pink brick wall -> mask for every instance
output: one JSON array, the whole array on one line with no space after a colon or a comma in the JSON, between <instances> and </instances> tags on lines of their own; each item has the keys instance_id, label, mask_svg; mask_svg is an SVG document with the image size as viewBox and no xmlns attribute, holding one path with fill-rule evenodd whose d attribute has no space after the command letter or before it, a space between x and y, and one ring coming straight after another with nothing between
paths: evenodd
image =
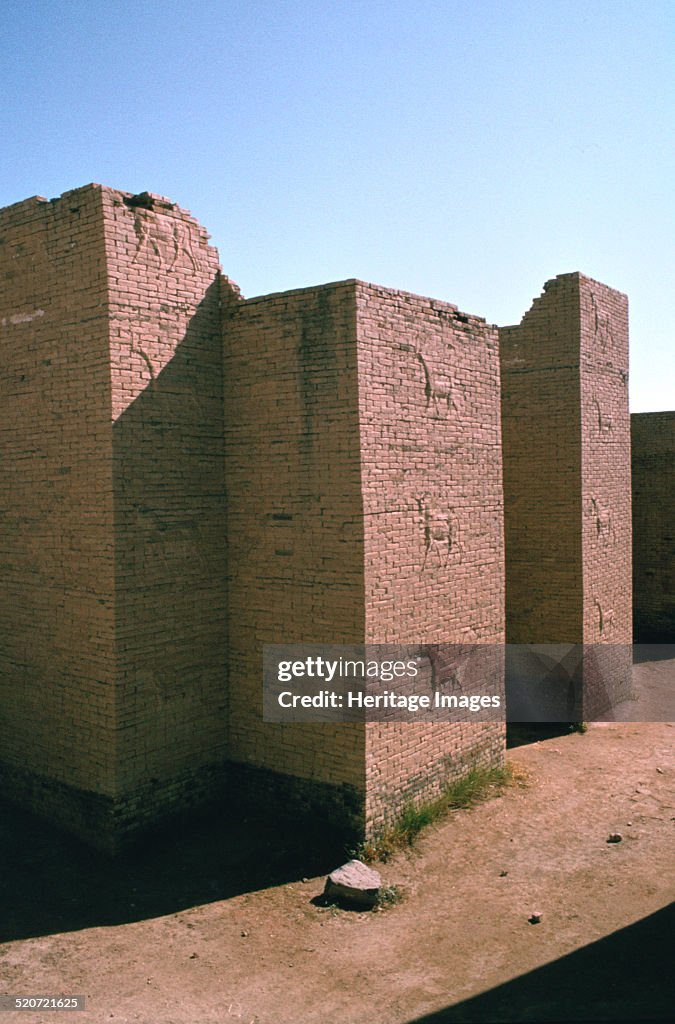
<instances>
[{"instance_id":1,"label":"pink brick wall","mask_svg":"<svg viewBox=\"0 0 675 1024\"><path fill-rule=\"evenodd\" d=\"M584 669L583 716L592 718L631 694L631 540L629 416L628 409L628 314L626 296L577 273L560 276L549 282L519 326L501 329L506 553L506 617L508 642L537 644L570 643L603 646L601 654L589 650ZM602 679L598 673L597 658L603 661Z\"/></svg>"},{"instance_id":2,"label":"pink brick wall","mask_svg":"<svg viewBox=\"0 0 675 1024\"><path fill-rule=\"evenodd\" d=\"M229 655L230 701L230 756L237 762L312 784L333 787L337 802L345 798L359 819L365 781L364 736L361 728L344 724L269 724L262 721L262 649L264 643L345 643L364 639L363 519L358 438L358 401L354 282L345 282L248 300L233 308L224 325Z\"/></svg>"},{"instance_id":3,"label":"pink brick wall","mask_svg":"<svg viewBox=\"0 0 675 1024\"><path fill-rule=\"evenodd\" d=\"M262 723L260 686L262 646L264 642L503 642L503 559L498 356L495 330L445 304L352 281L247 301L235 308L225 326L230 662L230 748L233 759L307 781L351 786L356 804L367 792L366 827L373 831L409 800L432 797L443 783L472 764L500 761L504 727L498 724L445 726L383 723L359 726L273 725Z\"/></svg>"},{"instance_id":4,"label":"pink brick wall","mask_svg":"<svg viewBox=\"0 0 675 1024\"><path fill-rule=\"evenodd\" d=\"M226 759L226 699L225 514L222 353L220 334L221 298L236 299L236 289L220 279L218 257L205 231L190 214L159 196L133 197L106 188L103 198L109 283L110 370L112 383L115 558L118 760L118 789L126 800L136 798L135 816L143 807L153 816L163 803L198 802L201 787Z\"/></svg>"},{"instance_id":5,"label":"pink brick wall","mask_svg":"<svg viewBox=\"0 0 675 1024\"><path fill-rule=\"evenodd\" d=\"M500 644L504 643L503 523L499 364L497 330L479 318L460 313L455 306L408 293L358 283L357 288L361 470L364 511L366 638L371 643L407 643ZM436 797L443 785L477 763L486 766L502 763L505 727L499 723L375 723L367 726L367 816L369 829L376 830L409 803ZM499 675L501 656L494 667Z\"/></svg>"},{"instance_id":6,"label":"pink brick wall","mask_svg":"<svg viewBox=\"0 0 675 1024\"><path fill-rule=\"evenodd\" d=\"M2 211L0 258L5 282L0 322L3 373L0 431L3 458L0 548L3 554L0 676L6 733L1 739L4 792L57 818L99 845L113 847L124 831L221 790L226 748L226 672L224 480L221 305L236 299L236 291L219 274L217 255L197 221L167 201L88 185L49 203L33 199Z\"/></svg>"}]
</instances>

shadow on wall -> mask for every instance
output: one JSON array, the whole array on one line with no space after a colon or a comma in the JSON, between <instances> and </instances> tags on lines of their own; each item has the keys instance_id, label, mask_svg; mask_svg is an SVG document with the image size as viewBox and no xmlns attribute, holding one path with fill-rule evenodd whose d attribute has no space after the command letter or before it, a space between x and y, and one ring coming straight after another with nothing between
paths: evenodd
<instances>
[{"instance_id":1,"label":"shadow on wall","mask_svg":"<svg viewBox=\"0 0 675 1024\"><path fill-rule=\"evenodd\" d=\"M646 918L557 960L473 998L408 1022L414 1024L489 1024L496 1022L533 1022L671 1020L675 996L672 966L672 937L675 926L675 903Z\"/></svg>"},{"instance_id":2,"label":"shadow on wall","mask_svg":"<svg viewBox=\"0 0 675 1024\"><path fill-rule=\"evenodd\" d=\"M157 323L158 338L148 343L148 351L133 343L113 360L113 400L122 405L128 376L134 386L140 371L149 382L118 417L113 426L113 453L118 743L118 792L123 799L134 790L144 792L140 809L152 819L152 788L165 780L186 778L192 803L201 797L195 771L206 765L224 762L226 751L226 642L225 482L221 282L218 277L207 290L177 346L170 336L172 310L167 311L167 339L162 340L162 319ZM179 807L182 799L180 780L172 796ZM170 356L159 372L152 367L163 355Z\"/></svg>"},{"instance_id":3,"label":"shadow on wall","mask_svg":"<svg viewBox=\"0 0 675 1024\"><path fill-rule=\"evenodd\" d=\"M179 819L145 837L142 843L112 860L30 814L9 805L0 805L0 942L101 926L117 925L152 918L308 877L329 873L344 857L344 838L321 825L313 835L289 822L271 820L270 815L234 816L231 807L220 804L200 813Z\"/></svg>"}]
</instances>

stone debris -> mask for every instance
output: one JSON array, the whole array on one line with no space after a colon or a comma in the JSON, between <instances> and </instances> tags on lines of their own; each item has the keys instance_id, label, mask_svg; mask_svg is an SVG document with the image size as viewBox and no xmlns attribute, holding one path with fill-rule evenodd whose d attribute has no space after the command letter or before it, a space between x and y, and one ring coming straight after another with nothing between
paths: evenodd
<instances>
[{"instance_id":1,"label":"stone debris","mask_svg":"<svg viewBox=\"0 0 675 1024\"><path fill-rule=\"evenodd\" d=\"M537 911L532 913L528 919L529 924L537 924L541 922L543 915L541 912Z\"/></svg>"},{"instance_id":2,"label":"stone debris","mask_svg":"<svg viewBox=\"0 0 675 1024\"><path fill-rule=\"evenodd\" d=\"M324 896L332 901L340 901L363 907L372 907L377 904L382 881L379 873L358 860L351 860L335 870L328 875L324 891Z\"/></svg>"},{"instance_id":3,"label":"stone debris","mask_svg":"<svg viewBox=\"0 0 675 1024\"><path fill-rule=\"evenodd\" d=\"M621 834L617 832L613 833L610 833L607 839L607 843L615 844L621 842L623 838Z\"/></svg>"}]
</instances>

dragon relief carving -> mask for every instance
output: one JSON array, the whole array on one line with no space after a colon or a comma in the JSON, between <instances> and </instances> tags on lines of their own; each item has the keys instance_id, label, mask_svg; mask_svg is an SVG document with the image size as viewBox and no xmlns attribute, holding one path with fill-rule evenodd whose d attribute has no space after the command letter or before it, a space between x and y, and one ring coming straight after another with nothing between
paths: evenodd
<instances>
[{"instance_id":1,"label":"dragon relief carving","mask_svg":"<svg viewBox=\"0 0 675 1024\"><path fill-rule=\"evenodd\" d=\"M449 342L435 339L430 342L427 340L424 346L418 343L400 343L396 346L399 350L412 354L422 369L426 400L426 408L433 418L440 419L445 418L456 405L455 387L451 365L452 347Z\"/></svg>"},{"instance_id":2,"label":"dragon relief carving","mask_svg":"<svg viewBox=\"0 0 675 1024\"><path fill-rule=\"evenodd\" d=\"M613 347L614 341L610 315L600 308L594 295L591 293L591 304L593 323L594 338L604 353Z\"/></svg>"},{"instance_id":3,"label":"dragon relief carving","mask_svg":"<svg viewBox=\"0 0 675 1024\"><path fill-rule=\"evenodd\" d=\"M613 418L604 411L596 395L593 399L593 404L596 411L596 418L598 430L600 435L606 437L612 434L613 430Z\"/></svg>"}]
</instances>

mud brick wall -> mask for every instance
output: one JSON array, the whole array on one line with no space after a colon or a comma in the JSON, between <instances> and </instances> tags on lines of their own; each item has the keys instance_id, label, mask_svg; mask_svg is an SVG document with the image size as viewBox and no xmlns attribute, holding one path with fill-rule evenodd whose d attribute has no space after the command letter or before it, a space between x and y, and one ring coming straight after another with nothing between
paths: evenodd
<instances>
[{"instance_id":1,"label":"mud brick wall","mask_svg":"<svg viewBox=\"0 0 675 1024\"><path fill-rule=\"evenodd\" d=\"M358 828L362 826L365 773L365 743L362 726L349 724L293 723L273 724L262 721L262 651L264 643L350 643L364 639L363 512L360 483L357 359L354 282L345 282L247 300L233 307L224 324L228 590L230 717L229 747L232 760L242 766L240 783L250 791L257 786L311 806L316 793L325 813L342 813Z\"/></svg>"},{"instance_id":2,"label":"mud brick wall","mask_svg":"<svg viewBox=\"0 0 675 1024\"><path fill-rule=\"evenodd\" d=\"M675 518L673 510L675 501L675 412L667 412L632 414L631 419L632 444L634 637L636 642L675 643Z\"/></svg>"},{"instance_id":3,"label":"mud brick wall","mask_svg":"<svg viewBox=\"0 0 675 1024\"><path fill-rule=\"evenodd\" d=\"M96 828L98 807L92 807L91 793L104 802L115 793L115 652L112 451L105 253L99 190L85 187L50 202L35 197L0 211L0 785L2 793L78 829Z\"/></svg>"},{"instance_id":4,"label":"mud brick wall","mask_svg":"<svg viewBox=\"0 0 675 1024\"><path fill-rule=\"evenodd\" d=\"M368 725L272 724L262 722L260 685L262 645L267 642L473 642L503 643L503 561L499 378L496 330L448 305L352 281L250 300L234 307L225 325L226 437L230 710L230 755L237 762L314 784L323 796L333 787L332 802L349 800L366 832L376 831L406 803L434 797L444 783L476 763L499 764L503 750L503 724L372 723ZM491 682L501 689L501 660Z\"/></svg>"},{"instance_id":5,"label":"mud brick wall","mask_svg":"<svg viewBox=\"0 0 675 1024\"><path fill-rule=\"evenodd\" d=\"M606 646L601 653L588 649L578 713L592 718L630 694L631 590L630 434L627 391L628 363L627 299L622 294L577 273L562 275L548 282L519 326L500 329L505 509L507 642L531 644L573 643Z\"/></svg>"},{"instance_id":6,"label":"mud brick wall","mask_svg":"<svg viewBox=\"0 0 675 1024\"><path fill-rule=\"evenodd\" d=\"M185 803L193 804L218 784L218 770L226 758L226 669L225 520L221 304L238 300L236 287L220 279L218 255L197 221L166 198L145 193L135 197L106 188L102 194L107 259L112 400L112 471L114 503L118 791L123 802L119 818L151 818Z\"/></svg>"},{"instance_id":7,"label":"mud brick wall","mask_svg":"<svg viewBox=\"0 0 675 1024\"><path fill-rule=\"evenodd\" d=\"M358 282L356 289L361 465L364 520L365 630L368 643L435 643L503 645L504 641L504 562L499 363L497 330L478 318L461 313L454 305ZM500 722L470 723L373 722L366 726L367 828L375 833L407 803L426 801L473 765L493 766L502 762L505 729ZM484 691L502 693L503 663L501 648L496 647Z\"/></svg>"},{"instance_id":8,"label":"mud brick wall","mask_svg":"<svg viewBox=\"0 0 675 1024\"><path fill-rule=\"evenodd\" d=\"M226 666L223 405L221 311L238 293L219 273L217 254L195 219L160 196L127 194L92 184L53 201L29 200L1 212L2 310L0 318L3 369L0 436L3 464L1 489L2 612L0 644L3 737L0 757L7 794L55 817L98 845L115 848L126 832L221 789L226 749Z\"/></svg>"}]
</instances>

